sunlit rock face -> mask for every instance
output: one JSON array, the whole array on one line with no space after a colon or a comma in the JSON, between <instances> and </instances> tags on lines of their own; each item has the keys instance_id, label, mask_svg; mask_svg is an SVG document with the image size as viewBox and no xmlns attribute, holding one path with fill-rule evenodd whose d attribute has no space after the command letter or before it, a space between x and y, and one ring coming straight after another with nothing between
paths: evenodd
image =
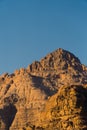
<instances>
[{"instance_id":1,"label":"sunlit rock face","mask_svg":"<svg viewBox=\"0 0 87 130\"><path fill-rule=\"evenodd\" d=\"M74 130L72 129L81 130L86 130L86 116L82 116L87 114L86 113L86 97L87 71L87 67L84 65L82 65L79 59L71 53L67 51L62 49L58 49L40 60L41 61L36 61L34 62L26 68L22 68L18 70L15 70L13 74L10 74L6 73L0 76L0 130L41 130L45 129L50 130L64 130ZM76 118L78 122L77 124L76 122ZM70 122L72 122L70 127Z\"/></svg>"},{"instance_id":2,"label":"sunlit rock face","mask_svg":"<svg viewBox=\"0 0 87 130\"><path fill-rule=\"evenodd\" d=\"M53 130L51 129L58 130L86 130L87 128L87 87L79 85L70 85L72 86L67 86L61 87L57 94L54 96L52 96L46 105L46 107L44 113L42 113L43 119L43 128L45 125L45 130ZM44 119L47 119L46 123L44 125ZM53 103L54 100L54 105Z\"/></svg>"}]
</instances>

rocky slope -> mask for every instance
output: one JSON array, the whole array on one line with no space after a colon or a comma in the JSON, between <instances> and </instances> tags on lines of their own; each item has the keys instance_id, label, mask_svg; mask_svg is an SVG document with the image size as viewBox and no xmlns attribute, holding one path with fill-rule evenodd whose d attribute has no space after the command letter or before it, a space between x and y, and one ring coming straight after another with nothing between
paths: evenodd
<instances>
[{"instance_id":1,"label":"rocky slope","mask_svg":"<svg viewBox=\"0 0 87 130\"><path fill-rule=\"evenodd\" d=\"M9 74L7 73L0 76L0 130L87 130L87 116L86 118L87 110L87 77L87 67L84 65L82 65L79 59L71 53L67 51L62 49L59 49L49 54L45 57L39 61L36 61L30 65L26 68L22 68L19 70L15 70L14 74Z\"/></svg>"}]
</instances>

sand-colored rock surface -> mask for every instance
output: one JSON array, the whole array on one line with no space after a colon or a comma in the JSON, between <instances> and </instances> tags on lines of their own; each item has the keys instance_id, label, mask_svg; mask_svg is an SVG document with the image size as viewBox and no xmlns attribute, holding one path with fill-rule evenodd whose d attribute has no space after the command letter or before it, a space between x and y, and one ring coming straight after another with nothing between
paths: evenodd
<instances>
[{"instance_id":1,"label":"sand-colored rock surface","mask_svg":"<svg viewBox=\"0 0 87 130\"><path fill-rule=\"evenodd\" d=\"M61 87L57 94L56 95L51 97L50 99L46 104L46 106L44 112L42 113L41 114L43 118L42 119L42 125L44 129L45 130L53 130L51 129L56 130L87 130L87 87L79 85L72 85L70 86L65 86ZM53 102L54 99L54 104Z\"/></svg>"},{"instance_id":2,"label":"sand-colored rock surface","mask_svg":"<svg viewBox=\"0 0 87 130\"><path fill-rule=\"evenodd\" d=\"M13 74L10 74L6 73L0 76L0 130L85 130L87 129L86 122L86 102L87 94L86 90L87 78L87 67L84 65L82 65L79 59L71 53L62 49L58 49L40 60L41 61L36 61L34 62L26 68L22 68L19 70L15 70Z\"/></svg>"}]
</instances>

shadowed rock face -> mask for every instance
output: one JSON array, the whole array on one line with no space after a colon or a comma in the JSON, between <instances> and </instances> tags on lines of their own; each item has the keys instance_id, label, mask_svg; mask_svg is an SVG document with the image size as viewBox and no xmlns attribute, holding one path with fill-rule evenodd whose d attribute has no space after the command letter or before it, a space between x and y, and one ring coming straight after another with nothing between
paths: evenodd
<instances>
[{"instance_id":1,"label":"shadowed rock face","mask_svg":"<svg viewBox=\"0 0 87 130\"><path fill-rule=\"evenodd\" d=\"M8 104L10 105L5 106L1 109L0 110L0 129L3 130L9 130L9 128L11 125L15 117L17 111L16 107L12 104Z\"/></svg>"},{"instance_id":2,"label":"shadowed rock face","mask_svg":"<svg viewBox=\"0 0 87 130\"><path fill-rule=\"evenodd\" d=\"M5 130L57 130L74 130L72 129L81 130L85 130L86 126L86 116L82 116L87 114L86 113L86 97L87 71L87 67L84 65L82 65L79 59L71 53L67 51L62 49L58 49L40 60L41 61L36 61L34 62L26 68L22 68L19 70L15 70L15 72L14 73L9 75L8 73L4 74L0 76L0 129ZM76 124L73 116L75 116L75 120L78 119L79 123ZM73 128L68 124L67 123L73 124ZM85 122L81 125L80 126L80 121Z\"/></svg>"}]
</instances>

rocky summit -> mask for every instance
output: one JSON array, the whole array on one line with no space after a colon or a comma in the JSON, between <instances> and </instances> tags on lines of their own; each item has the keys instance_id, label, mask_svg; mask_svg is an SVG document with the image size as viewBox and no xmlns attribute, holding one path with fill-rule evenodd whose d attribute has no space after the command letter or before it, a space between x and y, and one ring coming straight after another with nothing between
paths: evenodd
<instances>
[{"instance_id":1,"label":"rocky summit","mask_svg":"<svg viewBox=\"0 0 87 130\"><path fill-rule=\"evenodd\" d=\"M40 60L41 61L36 61L34 62L26 68L22 68L18 70L15 70L14 73L10 74L6 73L1 75L0 78L0 130L87 130L87 67L81 63L79 59L76 56L69 52L60 48L55 51L49 54L45 57Z\"/></svg>"}]
</instances>

